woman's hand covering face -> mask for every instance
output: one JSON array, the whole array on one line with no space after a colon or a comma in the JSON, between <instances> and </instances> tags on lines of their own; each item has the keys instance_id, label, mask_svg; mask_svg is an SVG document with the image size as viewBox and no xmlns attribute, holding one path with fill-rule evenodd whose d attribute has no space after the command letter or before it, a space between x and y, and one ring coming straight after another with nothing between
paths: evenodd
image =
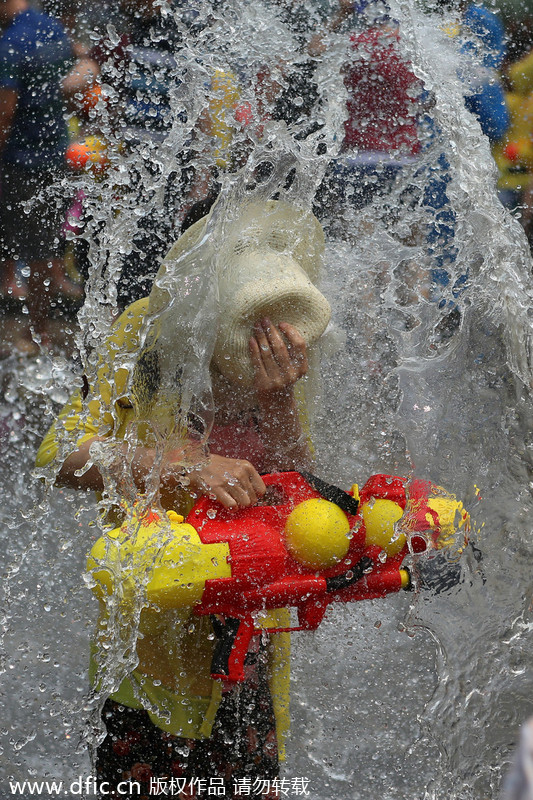
<instances>
[{"instance_id":1,"label":"woman's hand covering face","mask_svg":"<svg viewBox=\"0 0 533 800\"><path fill-rule=\"evenodd\" d=\"M289 324L282 322L276 327L269 319L264 318L254 326L254 333L249 342L251 359L254 370L254 389L259 396L286 391L292 387L298 380L306 374L308 369L307 350L305 341L296 328Z\"/></svg>"}]
</instances>

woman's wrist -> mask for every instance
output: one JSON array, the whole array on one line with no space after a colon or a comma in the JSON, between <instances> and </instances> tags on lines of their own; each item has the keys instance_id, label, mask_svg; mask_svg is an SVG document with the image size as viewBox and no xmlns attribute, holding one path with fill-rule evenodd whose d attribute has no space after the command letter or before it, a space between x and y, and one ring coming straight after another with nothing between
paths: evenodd
<instances>
[{"instance_id":1,"label":"woman's wrist","mask_svg":"<svg viewBox=\"0 0 533 800\"><path fill-rule=\"evenodd\" d=\"M168 491L179 491L189 488L191 471L178 460L173 460L167 456L166 462L163 466L160 473L160 484Z\"/></svg>"}]
</instances>

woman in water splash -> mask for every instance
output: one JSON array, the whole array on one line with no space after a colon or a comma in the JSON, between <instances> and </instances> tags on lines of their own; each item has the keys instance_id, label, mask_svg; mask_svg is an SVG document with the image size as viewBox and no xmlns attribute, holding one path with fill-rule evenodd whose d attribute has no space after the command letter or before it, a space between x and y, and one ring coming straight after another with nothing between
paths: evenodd
<instances>
[{"instance_id":1,"label":"woman in water splash","mask_svg":"<svg viewBox=\"0 0 533 800\"><path fill-rule=\"evenodd\" d=\"M266 492L261 473L308 467L311 458L309 438L302 429L305 402L301 384L314 360L308 346L322 335L330 316L329 304L316 288L323 246L323 233L314 216L281 202L250 203L229 223L217 227L211 219L201 220L179 239L163 262L150 297L135 302L118 318L102 351L95 376L68 402L43 442L37 458L38 467L56 463L58 485L94 491L129 507L135 502L187 514L199 494L214 496L225 508L253 506ZM103 606L93 661L94 684L106 700L101 714L108 733L96 752L96 769L103 796L119 796L121 781L136 780L147 797L158 793L197 798L210 788L229 798L251 791L260 797L276 796L276 784L288 719L288 634L254 635L247 658L244 684L236 686L213 680L209 674L214 638L210 620L180 609L162 612L143 605L136 642L136 666L110 695L102 689L110 637L118 636L112 610Z\"/></svg>"}]
</instances>

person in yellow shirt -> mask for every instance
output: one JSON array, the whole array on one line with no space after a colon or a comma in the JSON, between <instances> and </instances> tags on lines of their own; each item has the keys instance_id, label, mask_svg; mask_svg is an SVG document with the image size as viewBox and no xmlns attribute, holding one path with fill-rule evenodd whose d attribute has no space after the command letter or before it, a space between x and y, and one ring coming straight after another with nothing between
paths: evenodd
<instances>
[{"instance_id":1,"label":"person in yellow shirt","mask_svg":"<svg viewBox=\"0 0 533 800\"><path fill-rule=\"evenodd\" d=\"M253 506L266 493L261 473L308 467L311 459L310 441L304 432L302 380L310 371L312 346L329 323L330 307L316 287L324 237L315 217L281 202L251 203L226 230L217 248L219 266L211 273L217 284L220 313L208 372L214 400L214 423L209 425L191 407L180 417L185 394L186 362L192 349L181 324L192 306L183 271L210 270L205 248L209 242L209 218L195 223L170 250L161 267L150 296L134 302L116 321L94 375L88 379L85 391L74 393L43 441L36 460L39 467L56 464L58 485L105 493L130 503L152 501L164 509L187 514L197 495L210 494L227 508ZM96 768L104 796L118 797L121 780L138 780L147 798L159 781L168 780L181 787L183 797L195 797L207 780L222 781L226 798L236 796L238 781L264 781L257 796L269 796L269 784L277 775L288 723L288 634L255 635L246 659L246 682L236 688L210 678L214 636L210 620L180 609L162 611L143 606L140 615L135 667L105 701L102 715L108 734L97 750ZM93 677L97 690L106 685L105 649L117 632L111 623L112 611L103 605L93 662ZM198 463L184 454L195 436L208 442L205 457ZM98 461L97 452L102 445L114 457ZM166 440L161 461L159 447L162 430ZM175 392L167 376L179 375ZM278 625L285 619L283 609L275 614ZM184 422L176 433L175 419Z\"/></svg>"},{"instance_id":2,"label":"person in yellow shirt","mask_svg":"<svg viewBox=\"0 0 533 800\"><path fill-rule=\"evenodd\" d=\"M507 67L506 74L506 81L509 89L506 93L506 101L510 117L510 125L504 137L493 146L493 155L499 170L498 189L500 198L505 206L510 209L520 209L520 220L529 237L533 239L533 232L529 232L533 211L533 51Z\"/></svg>"}]
</instances>

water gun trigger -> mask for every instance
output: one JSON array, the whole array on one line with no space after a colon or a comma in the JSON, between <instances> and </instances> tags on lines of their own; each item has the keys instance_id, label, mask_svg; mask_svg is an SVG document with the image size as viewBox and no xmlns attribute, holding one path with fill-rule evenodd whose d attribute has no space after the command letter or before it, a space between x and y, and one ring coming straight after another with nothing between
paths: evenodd
<instances>
[{"instance_id":1,"label":"water gun trigger","mask_svg":"<svg viewBox=\"0 0 533 800\"><path fill-rule=\"evenodd\" d=\"M235 683L244 681L244 663L255 628L253 619L251 615L247 615L241 618L229 617L222 618L218 615L211 615L211 621L216 638L216 643L211 664L211 678Z\"/></svg>"}]
</instances>

